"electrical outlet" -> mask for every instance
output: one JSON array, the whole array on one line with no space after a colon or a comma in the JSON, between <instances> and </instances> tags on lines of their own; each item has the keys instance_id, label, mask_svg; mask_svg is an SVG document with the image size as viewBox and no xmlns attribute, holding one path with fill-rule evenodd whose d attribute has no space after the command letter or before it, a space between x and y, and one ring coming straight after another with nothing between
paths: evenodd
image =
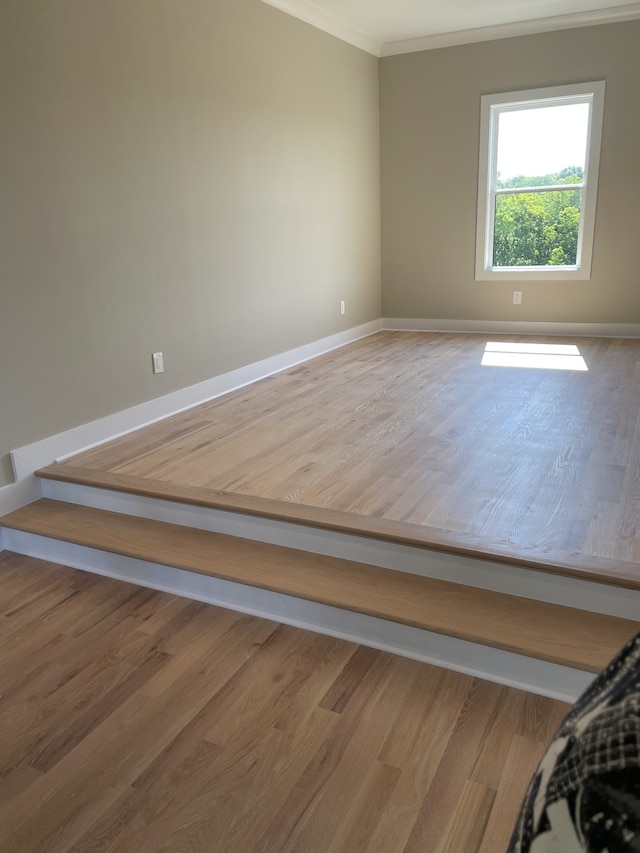
<instances>
[{"instance_id":1,"label":"electrical outlet","mask_svg":"<svg viewBox=\"0 0 640 853\"><path fill-rule=\"evenodd\" d=\"M345 314L345 302L346 301L342 300L340 302L340 314L343 315Z\"/></svg>"},{"instance_id":2,"label":"electrical outlet","mask_svg":"<svg viewBox=\"0 0 640 853\"><path fill-rule=\"evenodd\" d=\"M152 353L152 365L154 374L158 374L164 372L163 354L162 352Z\"/></svg>"},{"instance_id":3,"label":"electrical outlet","mask_svg":"<svg viewBox=\"0 0 640 853\"><path fill-rule=\"evenodd\" d=\"M520 305L522 302L522 292L520 291L514 291L513 294L513 304L516 305Z\"/></svg>"}]
</instances>

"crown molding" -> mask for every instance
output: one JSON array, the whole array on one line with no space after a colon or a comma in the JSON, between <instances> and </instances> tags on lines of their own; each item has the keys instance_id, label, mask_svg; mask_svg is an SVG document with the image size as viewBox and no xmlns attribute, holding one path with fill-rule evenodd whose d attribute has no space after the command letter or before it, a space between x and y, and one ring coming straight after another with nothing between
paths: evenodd
<instances>
[{"instance_id":1,"label":"crown molding","mask_svg":"<svg viewBox=\"0 0 640 853\"><path fill-rule=\"evenodd\" d=\"M260 1L315 27L339 39L378 57L385 57L440 48L568 29L628 21L640 19L640 2L603 9L477 28L461 30L384 42L371 36L323 9L311 0L262 0Z\"/></svg>"},{"instance_id":2,"label":"crown molding","mask_svg":"<svg viewBox=\"0 0 640 853\"><path fill-rule=\"evenodd\" d=\"M343 20L321 8L309 0L261 0L265 3L277 9L367 52L377 57L381 56L382 42L364 33Z\"/></svg>"},{"instance_id":3,"label":"crown molding","mask_svg":"<svg viewBox=\"0 0 640 853\"><path fill-rule=\"evenodd\" d=\"M440 48L568 29L634 20L640 18L640 2L611 8L510 23L488 27L476 28L383 43L379 56L383 57Z\"/></svg>"}]
</instances>

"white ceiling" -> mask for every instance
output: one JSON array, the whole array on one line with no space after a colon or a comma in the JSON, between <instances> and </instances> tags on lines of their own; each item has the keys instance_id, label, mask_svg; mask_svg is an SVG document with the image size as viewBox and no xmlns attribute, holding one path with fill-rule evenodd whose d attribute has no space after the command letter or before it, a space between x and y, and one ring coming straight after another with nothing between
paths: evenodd
<instances>
[{"instance_id":1,"label":"white ceiling","mask_svg":"<svg viewBox=\"0 0 640 853\"><path fill-rule=\"evenodd\" d=\"M376 55L381 56L518 35L640 18L640 3L620 4L619 0L262 0L279 9Z\"/></svg>"}]
</instances>

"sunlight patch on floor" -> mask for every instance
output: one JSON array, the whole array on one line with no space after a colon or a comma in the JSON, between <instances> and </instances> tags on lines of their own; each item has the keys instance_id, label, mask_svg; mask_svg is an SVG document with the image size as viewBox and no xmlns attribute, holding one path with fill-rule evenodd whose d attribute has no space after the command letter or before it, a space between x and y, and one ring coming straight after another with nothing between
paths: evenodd
<instances>
[{"instance_id":1,"label":"sunlight patch on floor","mask_svg":"<svg viewBox=\"0 0 640 853\"><path fill-rule=\"evenodd\" d=\"M485 366L498 366L562 370L588 371L588 368L577 346L565 344L548 344L501 342L487 342L481 364Z\"/></svg>"}]
</instances>

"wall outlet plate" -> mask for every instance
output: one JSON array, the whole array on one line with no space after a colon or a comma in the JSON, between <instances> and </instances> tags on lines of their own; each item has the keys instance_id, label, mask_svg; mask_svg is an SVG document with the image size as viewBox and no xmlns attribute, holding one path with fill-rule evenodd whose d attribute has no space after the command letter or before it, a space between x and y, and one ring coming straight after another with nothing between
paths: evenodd
<instances>
[{"instance_id":1,"label":"wall outlet plate","mask_svg":"<svg viewBox=\"0 0 640 853\"><path fill-rule=\"evenodd\" d=\"M157 352L152 354L152 363L153 373L156 374L164 372L163 353L161 352Z\"/></svg>"}]
</instances>

